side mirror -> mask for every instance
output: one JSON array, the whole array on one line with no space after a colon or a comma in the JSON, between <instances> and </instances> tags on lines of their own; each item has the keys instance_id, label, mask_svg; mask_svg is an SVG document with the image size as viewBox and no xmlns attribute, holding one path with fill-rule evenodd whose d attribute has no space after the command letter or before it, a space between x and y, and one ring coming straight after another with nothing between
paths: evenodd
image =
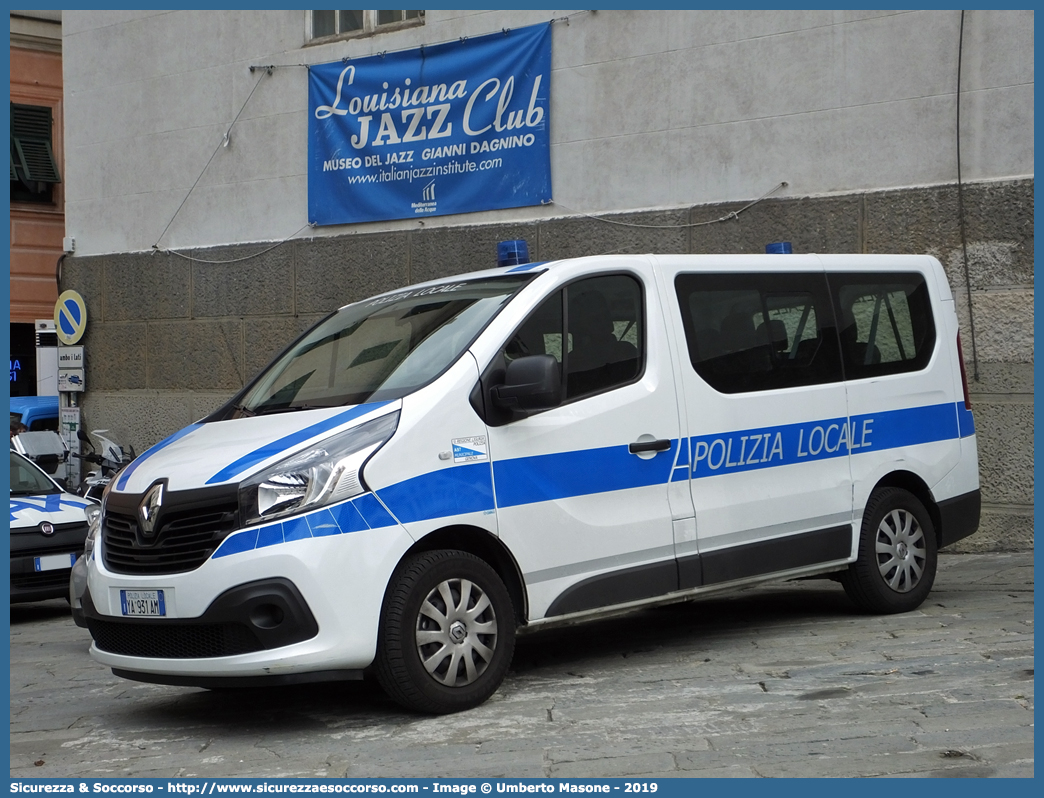
<instances>
[{"instance_id":1,"label":"side mirror","mask_svg":"<svg viewBox=\"0 0 1044 798\"><path fill-rule=\"evenodd\" d=\"M504 384L490 388L491 402L501 409L524 411L545 409L557 406L561 402L562 394L561 369L557 360L550 354L522 357L512 361L507 365Z\"/></svg>"}]
</instances>

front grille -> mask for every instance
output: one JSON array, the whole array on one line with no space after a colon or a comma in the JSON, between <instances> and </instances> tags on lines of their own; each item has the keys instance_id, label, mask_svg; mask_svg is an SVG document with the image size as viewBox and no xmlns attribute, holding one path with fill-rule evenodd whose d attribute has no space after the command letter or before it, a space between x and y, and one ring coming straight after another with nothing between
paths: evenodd
<instances>
[{"instance_id":1,"label":"front grille","mask_svg":"<svg viewBox=\"0 0 1044 798\"><path fill-rule=\"evenodd\" d=\"M102 531L104 561L107 568L117 573L132 574L169 574L191 571L204 563L225 537L237 528L238 504L234 494L230 497L227 489L216 495L202 491L171 492L166 494L155 537L147 538L141 533L137 518L137 506L140 496L120 497L114 500L115 493L109 495Z\"/></svg>"},{"instance_id":2,"label":"front grille","mask_svg":"<svg viewBox=\"0 0 1044 798\"><path fill-rule=\"evenodd\" d=\"M75 550L82 552L88 529L86 521L54 525L53 535L45 535L36 527L11 528L10 541L10 551L12 558L44 556L61 552Z\"/></svg>"},{"instance_id":3,"label":"front grille","mask_svg":"<svg viewBox=\"0 0 1044 798\"><path fill-rule=\"evenodd\" d=\"M70 577L68 568L55 570L11 575L11 586L20 589L37 589L55 587L68 587Z\"/></svg>"},{"instance_id":4,"label":"front grille","mask_svg":"<svg viewBox=\"0 0 1044 798\"><path fill-rule=\"evenodd\" d=\"M15 550L12 551L12 561L21 558L32 558L46 556L61 553L69 553L73 548L78 556L83 553L83 541L82 537L79 541L60 548L54 544ZM66 551L61 550L66 547Z\"/></svg>"},{"instance_id":5,"label":"front grille","mask_svg":"<svg viewBox=\"0 0 1044 798\"><path fill-rule=\"evenodd\" d=\"M238 623L211 623L189 624L110 622L87 617L88 628L98 649L118 655L158 658L181 659L207 658L236 655L262 650L262 645L245 625Z\"/></svg>"}]
</instances>

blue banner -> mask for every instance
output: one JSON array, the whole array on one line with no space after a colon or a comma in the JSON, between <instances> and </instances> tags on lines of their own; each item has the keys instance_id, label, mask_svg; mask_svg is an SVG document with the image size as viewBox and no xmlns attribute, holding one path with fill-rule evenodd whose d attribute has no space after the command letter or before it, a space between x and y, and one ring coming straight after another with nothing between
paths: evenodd
<instances>
[{"instance_id":1,"label":"blue banner","mask_svg":"<svg viewBox=\"0 0 1044 798\"><path fill-rule=\"evenodd\" d=\"M551 200L549 117L551 50L551 25L547 23L434 46L313 66L309 69L309 221L320 226L453 214L534 205Z\"/></svg>"}]
</instances>

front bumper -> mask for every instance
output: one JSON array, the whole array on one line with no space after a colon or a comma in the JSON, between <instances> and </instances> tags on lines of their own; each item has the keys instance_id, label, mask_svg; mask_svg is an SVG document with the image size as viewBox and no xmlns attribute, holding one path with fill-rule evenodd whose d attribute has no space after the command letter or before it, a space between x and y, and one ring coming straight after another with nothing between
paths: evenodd
<instances>
[{"instance_id":1,"label":"front bumper","mask_svg":"<svg viewBox=\"0 0 1044 798\"><path fill-rule=\"evenodd\" d=\"M135 618L103 616L96 610L88 589L81 598L82 612L98 650L122 656L167 659L199 659L232 656L279 648L313 638L318 634L318 626L300 591L288 579L274 578L237 586L224 592L216 598L201 616L194 618Z\"/></svg>"},{"instance_id":2,"label":"front bumper","mask_svg":"<svg viewBox=\"0 0 1044 798\"><path fill-rule=\"evenodd\" d=\"M97 541L88 566L88 585L81 601L86 621L95 640L90 656L122 676L169 684L233 686L259 677L265 682L354 678L372 663L376 650L380 613L387 584L397 563L414 541L397 522L376 528L349 528L337 506L283 521L279 528L253 528L230 534L215 553L194 569L176 573L127 573L110 568L105 535ZM145 618L124 616L120 591L164 590L165 616Z\"/></svg>"},{"instance_id":3,"label":"front bumper","mask_svg":"<svg viewBox=\"0 0 1044 798\"><path fill-rule=\"evenodd\" d=\"M270 579L239 586L220 595L201 617L190 619L117 619L97 613L87 589L81 597L82 615L98 650L122 655L153 658L186 659L225 656L277 648L313 638L318 634L318 625L297 588L286 579ZM161 673L114 667L112 673L123 678L152 683L210 688L236 688L309 683L363 678L363 669L346 669L264 676L215 676Z\"/></svg>"},{"instance_id":4,"label":"front bumper","mask_svg":"<svg viewBox=\"0 0 1044 798\"><path fill-rule=\"evenodd\" d=\"M244 688L255 688L273 686L284 686L335 681L360 680L364 678L365 671L361 669L347 669L309 672L267 676L242 676L238 677L212 676L186 676L171 674L161 674L113 668L113 674L122 678L148 683L211 689Z\"/></svg>"}]
</instances>

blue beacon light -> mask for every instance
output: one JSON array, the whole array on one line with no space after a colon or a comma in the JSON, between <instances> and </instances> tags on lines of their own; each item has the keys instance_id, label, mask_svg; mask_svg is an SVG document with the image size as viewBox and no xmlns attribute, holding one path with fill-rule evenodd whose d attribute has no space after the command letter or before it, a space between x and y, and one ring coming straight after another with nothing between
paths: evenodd
<instances>
[{"instance_id":1,"label":"blue beacon light","mask_svg":"<svg viewBox=\"0 0 1044 798\"><path fill-rule=\"evenodd\" d=\"M510 266L528 263L529 259L528 246L526 240L522 239L517 239L498 242L497 247L497 263L498 267Z\"/></svg>"},{"instance_id":2,"label":"blue beacon light","mask_svg":"<svg viewBox=\"0 0 1044 798\"><path fill-rule=\"evenodd\" d=\"M792 247L791 242L787 241L782 242L775 242L766 245L765 250L766 254L792 254Z\"/></svg>"}]
</instances>

